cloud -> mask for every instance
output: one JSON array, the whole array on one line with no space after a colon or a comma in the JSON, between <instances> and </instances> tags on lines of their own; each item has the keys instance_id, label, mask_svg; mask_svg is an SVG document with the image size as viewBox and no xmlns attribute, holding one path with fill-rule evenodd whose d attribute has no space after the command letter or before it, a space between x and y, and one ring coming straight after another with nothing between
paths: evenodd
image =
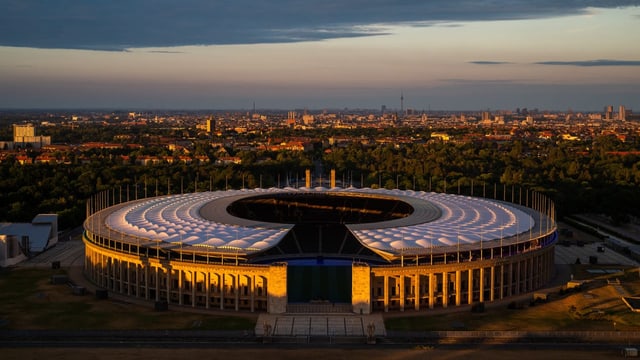
<instances>
[{"instance_id":1,"label":"cloud","mask_svg":"<svg viewBox=\"0 0 640 360\"><path fill-rule=\"evenodd\" d=\"M446 84L467 85L495 85L514 84L518 84L522 82L522 80L516 79L475 79L453 78L446 78L444 79L439 79L439 81Z\"/></svg>"},{"instance_id":2,"label":"cloud","mask_svg":"<svg viewBox=\"0 0 640 360\"><path fill-rule=\"evenodd\" d=\"M182 51L178 51L162 50L151 50L147 52L149 53L153 53L168 54L179 54L186 53Z\"/></svg>"},{"instance_id":3,"label":"cloud","mask_svg":"<svg viewBox=\"0 0 640 360\"><path fill-rule=\"evenodd\" d=\"M320 1L278 0L245 0L223 1L201 0L135 0L88 1L84 0L0 0L0 45L7 46L104 50L121 50L129 48L229 44L280 43L378 35L386 32L366 30L371 24L407 24L411 26L469 21L520 19L564 16L586 12L588 8L597 7L608 8L637 5L637 0L538 0L499 0L478 2L463 0L407 0L399 2L395 0L330 0Z\"/></svg>"},{"instance_id":4,"label":"cloud","mask_svg":"<svg viewBox=\"0 0 640 360\"><path fill-rule=\"evenodd\" d=\"M546 61L533 63L540 65L570 66L590 67L611 66L640 66L640 60L620 60L600 59L598 60L574 61Z\"/></svg>"},{"instance_id":5,"label":"cloud","mask_svg":"<svg viewBox=\"0 0 640 360\"><path fill-rule=\"evenodd\" d=\"M511 64L511 62L499 61L469 61L470 64L485 65L496 65Z\"/></svg>"}]
</instances>

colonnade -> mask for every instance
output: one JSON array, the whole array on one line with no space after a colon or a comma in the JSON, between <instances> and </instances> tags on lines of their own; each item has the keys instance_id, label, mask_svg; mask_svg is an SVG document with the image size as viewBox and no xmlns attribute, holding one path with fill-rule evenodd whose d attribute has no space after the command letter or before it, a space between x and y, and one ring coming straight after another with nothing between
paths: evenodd
<instances>
[{"instance_id":1,"label":"colonnade","mask_svg":"<svg viewBox=\"0 0 640 360\"><path fill-rule=\"evenodd\" d=\"M286 264L258 265L242 265L202 264L167 260L119 252L85 241L85 274L100 287L116 293L146 300L178 305L222 310L279 313L285 312L287 303L287 277ZM448 264L405 266L373 266L362 264L353 264L352 304L354 312L425 310L440 307L458 306L482 302L491 302L533 291L543 286L552 278L554 271L554 246L548 247L509 257Z\"/></svg>"},{"instance_id":2,"label":"colonnade","mask_svg":"<svg viewBox=\"0 0 640 360\"><path fill-rule=\"evenodd\" d=\"M269 305L276 305L282 295L268 292L269 278L273 276L273 266L257 265L238 266L226 265L214 265L185 263L125 254L105 249L85 241L85 273L97 286L116 293L146 300L186 306L225 310L246 311L269 311ZM282 287L276 281L275 288Z\"/></svg>"},{"instance_id":3,"label":"colonnade","mask_svg":"<svg viewBox=\"0 0 640 360\"><path fill-rule=\"evenodd\" d=\"M459 263L436 265L402 266L383 266L371 268L371 305L373 311L403 311L409 309L421 310L439 307L457 306L479 302L492 302L538 289L548 282L554 274L554 245L545 248L509 257Z\"/></svg>"}]
</instances>

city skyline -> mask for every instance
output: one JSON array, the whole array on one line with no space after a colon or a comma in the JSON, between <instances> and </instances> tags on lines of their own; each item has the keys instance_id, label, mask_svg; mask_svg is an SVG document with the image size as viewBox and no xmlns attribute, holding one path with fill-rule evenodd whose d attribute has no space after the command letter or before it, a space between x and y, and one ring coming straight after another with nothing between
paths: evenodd
<instances>
[{"instance_id":1,"label":"city skyline","mask_svg":"<svg viewBox=\"0 0 640 360\"><path fill-rule=\"evenodd\" d=\"M632 44L640 42L640 8L637 1L536 1L498 1L469 4L465 2L385 2L335 1L315 5L282 0L266 3L250 1L216 6L207 1L191 1L176 8L168 2L139 1L134 4L109 3L89 6L73 0L65 6L24 1L3 1L7 10L0 17L0 108L247 109L256 108L366 108L455 110L535 108L553 110L601 111L605 105L623 105L629 109L640 108L640 50Z\"/></svg>"}]
</instances>

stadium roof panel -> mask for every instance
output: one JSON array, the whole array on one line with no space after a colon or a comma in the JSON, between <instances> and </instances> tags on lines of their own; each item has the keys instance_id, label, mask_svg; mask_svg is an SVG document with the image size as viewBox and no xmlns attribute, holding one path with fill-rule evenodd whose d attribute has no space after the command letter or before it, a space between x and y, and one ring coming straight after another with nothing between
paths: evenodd
<instances>
[{"instance_id":1,"label":"stadium roof panel","mask_svg":"<svg viewBox=\"0 0 640 360\"><path fill-rule=\"evenodd\" d=\"M281 188L204 192L165 196L134 201L115 208L105 219L105 225L111 230L148 240L189 245L202 245L217 248L235 247L253 252L266 250L276 245L296 225L250 220L233 216L226 211L229 205L239 199L272 193L307 193L389 197L398 199L411 205L415 211L408 216L394 220L346 225L362 244L374 250L395 253L413 249L417 250L443 246L470 244L510 237L530 231L535 225L534 217L515 205L482 198L439 193L363 188L333 189Z\"/></svg>"}]
</instances>

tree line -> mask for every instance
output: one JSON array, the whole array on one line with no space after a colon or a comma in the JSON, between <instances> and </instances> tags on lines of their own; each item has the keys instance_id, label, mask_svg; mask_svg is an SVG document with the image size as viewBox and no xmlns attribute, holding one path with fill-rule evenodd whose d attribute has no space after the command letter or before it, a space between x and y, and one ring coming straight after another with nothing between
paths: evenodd
<instances>
[{"instance_id":1,"label":"tree line","mask_svg":"<svg viewBox=\"0 0 640 360\"><path fill-rule=\"evenodd\" d=\"M85 218L86 198L100 191L114 189L127 192L129 198L201 191L264 187L304 186L304 170L311 169L315 181L320 178L328 180L330 170L334 168L339 184L343 186L395 188L493 197L495 184L508 189L521 188L543 192L554 200L559 216L583 212L596 212L608 215L616 222L625 222L640 215L640 156L633 152L620 153L639 148L638 144L621 142L613 136L602 136L588 142L562 142L531 140L517 140L508 142L470 141L465 143L432 141L403 144L364 145L356 141L344 146L325 147L317 144L314 150L306 152L228 151L243 160L241 164L215 164L216 153L201 141L195 146L212 160L207 163L166 163L151 165L138 165L134 161L124 162L119 155L125 153L133 157L166 150L160 146L127 152L122 150L95 150L86 162L71 156L69 163L20 165L11 155L0 165L0 222L28 222L38 213L58 213L61 230L80 225Z\"/></svg>"}]
</instances>

